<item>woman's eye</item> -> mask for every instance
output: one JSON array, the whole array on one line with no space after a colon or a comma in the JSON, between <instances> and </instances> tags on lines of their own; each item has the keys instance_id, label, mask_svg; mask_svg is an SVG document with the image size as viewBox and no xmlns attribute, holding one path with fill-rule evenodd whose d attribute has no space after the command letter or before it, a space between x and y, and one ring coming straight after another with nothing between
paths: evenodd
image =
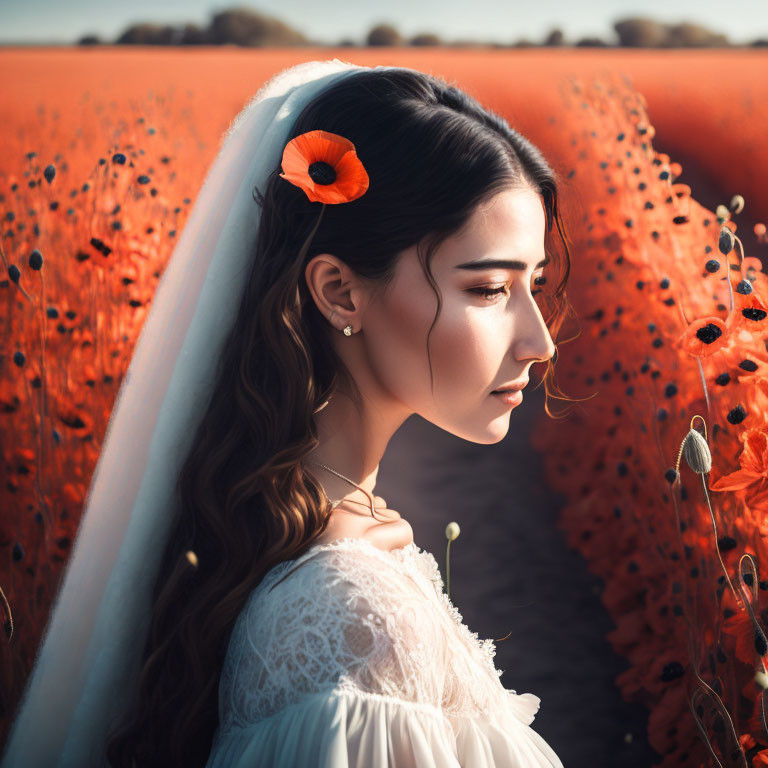
<instances>
[{"instance_id":1,"label":"woman's eye","mask_svg":"<svg viewBox=\"0 0 768 768\"><path fill-rule=\"evenodd\" d=\"M506 291L506 286L497 286L499 287L487 288L482 288L470 289L470 292L482 295L484 298L489 299L493 296L501 293Z\"/></svg>"},{"instance_id":2,"label":"woman's eye","mask_svg":"<svg viewBox=\"0 0 768 768\"><path fill-rule=\"evenodd\" d=\"M489 300L494 296L506 292L506 285L501 286L487 287L469 289L471 293L475 293L480 295ZM546 283L546 277L539 273L534 279L534 285L542 285ZM540 288L531 292L534 296L542 291Z\"/></svg>"}]
</instances>

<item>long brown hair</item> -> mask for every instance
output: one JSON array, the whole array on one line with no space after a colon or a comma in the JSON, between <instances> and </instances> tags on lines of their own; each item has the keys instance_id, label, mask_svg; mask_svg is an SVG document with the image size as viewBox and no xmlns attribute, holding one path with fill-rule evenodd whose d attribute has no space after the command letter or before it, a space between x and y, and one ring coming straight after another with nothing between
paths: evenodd
<instances>
[{"instance_id":1,"label":"long brown hair","mask_svg":"<svg viewBox=\"0 0 768 768\"><path fill-rule=\"evenodd\" d=\"M462 228L476 207L502 190L527 185L539 193L545 206L548 242L555 226L564 250L548 247L557 284L540 294L542 313L554 340L570 307L564 291L570 268L570 254L557 205L558 178L539 150L505 121L459 89L434 76L405 68L360 70L335 82L305 107L288 138L319 128L351 139L371 181L366 194L350 203L326 206L310 202L302 190L280 178L279 162L262 192L253 190L261 216L256 247L239 311L217 364L215 388L176 483L178 507L153 590L153 608L138 679L130 704L110 733L106 751L111 766L205 766L218 722L218 684L231 629L247 598L274 564L300 556L327 528L331 503L302 462L318 445L314 413L343 380L360 395L330 340L330 326L317 309L302 278L305 264L318 253L333 253L373 285L384 287L392 279L399 252L416 244L422 266L438 298L437 321L441 298L429 266L439 243ZM567 400L552 382L554 358L542 378L548 395ZM195 568L185 556L190 549L198 557Z\"/></svg>"}]
</instances>

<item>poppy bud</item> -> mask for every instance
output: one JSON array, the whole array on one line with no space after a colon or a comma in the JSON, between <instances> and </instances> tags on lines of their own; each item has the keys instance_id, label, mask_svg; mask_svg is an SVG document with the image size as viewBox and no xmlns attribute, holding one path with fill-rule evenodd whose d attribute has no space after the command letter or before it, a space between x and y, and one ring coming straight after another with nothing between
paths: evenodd
<instances>
[{"instance_id":1,"label":"poppy bud","mask_svg":"<svg viewBox=\"0 0 768 768\"><path fill-rule=\"evenodd\" d=\"M730 201L729 208L732 213L739 214L743 210L745 203L744 198L740 195L734 195Z\"/></svg>"},{"instance_id":2,"label":"poppy bud","mask_svg":"<svg viewBox=\"0 0 768 768\"><path fill-rule=\"evenodd\" d=\"M759 656L765 656L768 651L768 641L762 629L759 625L756 625L755 630L755 650Z\"/></svg>"},{"instance_id":3,"label":"poppy bud","mask_svg":"<svg viewBox=\"0 0 768 768\"><path fill-rule=\"evenodd\" d=\"M43 258L41 253L38 249L34 249L31 253L28 262L31 269L36 270L40 270L42 266L43 262Z\"/></svg>"},{"instance_id":4,"label":"poppy bud","mask_svg":"<svg viewBox=\"0 0 768 768\"><path fill-rule=\"evenodd\" d=\"M459 537L460 532L460 528L458 524L454 522L450 522L446 527L445 532L446 538L450 541L452 541Z\"/></svg>"},{"instance_id":5,"label":"poppy bud","mask_svg":"<svg viewBox=\"0 0 768 768\"><path fill-rule=\"evenodd\" d=\"M716 209L716 217L719 224L722 224L730 218L730 214L729 210L726 206L722 205L718 205Z\"/></svg>"},{"instance_id":6,"label":"poppy bud","mask_svg":"<svg viewBox=\"0 0 768 768\"><path fill-rule=\"evenodd\" d=\"M730 253L734 246L735 241L734 236L730 228L723 226L720 231L718 247L722 254L726 255Z\"/></svg>"},{"instance_id":7,"label":"poppy bud","mask_svg":"<svg viewBox=\"0 0 768 768\"><path fill-rule=\"evenodd\" d=\"M694 429L690 429L683 444L683 455L686 461L692 470L699 474L710 473L712 464L710 451L707 442L700 432Z\"/></svg>"}]
</instances>

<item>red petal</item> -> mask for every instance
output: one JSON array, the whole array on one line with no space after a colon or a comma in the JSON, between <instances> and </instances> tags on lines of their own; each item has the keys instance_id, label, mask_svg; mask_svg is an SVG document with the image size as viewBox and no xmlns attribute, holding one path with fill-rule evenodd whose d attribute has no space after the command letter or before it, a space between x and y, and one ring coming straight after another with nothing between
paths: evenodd
<instances>
[{"instance_id":1,"label":"red petal","mask_svg":"<svg viewBox=\"0 0 768 768\"><path fill-rule=\"evenodd\" d=\"M760 476L742 469L720 478L714 483L709 486L712 491L742 490L759 480Z\"/></svg>"}]
</instances>

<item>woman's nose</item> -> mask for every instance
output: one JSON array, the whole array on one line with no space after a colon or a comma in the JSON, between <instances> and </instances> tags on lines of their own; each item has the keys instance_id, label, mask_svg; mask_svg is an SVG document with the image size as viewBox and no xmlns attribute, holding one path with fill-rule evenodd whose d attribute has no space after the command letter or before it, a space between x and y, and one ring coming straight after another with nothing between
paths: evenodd
<instances>
[{"instance_id":1,"label":"woman's nose","mask_svg":"<svg viewBox=\"0 0 768 768\"><path fill-rule=\"evenodd\" d=\"M518 360L525 360L534 359L539 362L545 362L554 356L555 346L539 308L532 294L527 294L527 298L523 300L519 321L516 325L515 356Z\"/></svg>"}]
</instances>

